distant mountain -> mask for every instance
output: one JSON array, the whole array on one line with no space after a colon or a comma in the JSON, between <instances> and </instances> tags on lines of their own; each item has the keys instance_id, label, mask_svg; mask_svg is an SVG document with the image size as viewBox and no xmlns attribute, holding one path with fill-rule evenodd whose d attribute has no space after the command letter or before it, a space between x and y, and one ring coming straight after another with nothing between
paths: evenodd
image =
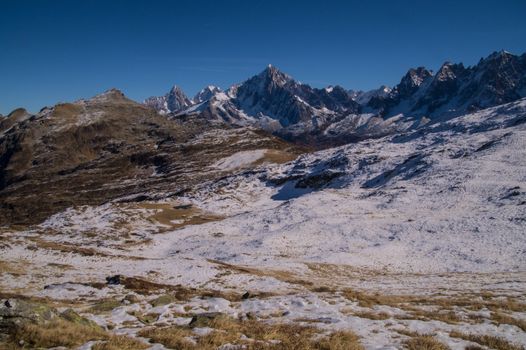
<instances>
[{"instance_id":1,"label":"distant mountain","mask_svg":"<svg viewBox=\"0 0 526 350\"><path fill-rule=\"evenodd\" d=\"M206 119L238 125L252 125L284 135L309 132L316 130L320 130L330 122L350 113L359 113L361 108L348 91L339 86L323 89L317 89L298 82L273 66L269 65L265 70L240 84L233 86L225 92L209 89L203 98L198 94L194 100L194 104L185 110L172 112L172 116L197 115ZM156 99L164 101L164 97L149 99L146 104L155 108L163 114L166 110L164 104L150 103Z\"/></svg>"},{"instance_id":2,"label":"distant mountain","mask_svg":"<svg viewBox=\"0 0 526 350\"><path fill-rule=\"evenodd\" d=\"M389 94L392 90L391 88L385 85L384 85L379 88L368 91L363 91L359 90L355 91L353 90L349 90L350 95L352 96L352 99L361 105L365 105L374 97L385 97L389 95Z\"/></svg>"},{"instance_id":3,"label":"distant mountain","mask_svg":"<svg viewBox=\"0 0 526 350\"><path fill-rule=\"evenodd\" d=\"M209 85L197 93L192 100L193 105L194 104L198 104L209 100L213 96L217 93L221 92L222 90L218 87L211 85Z\"/></svg>"},{"instance_id":4,"label":"distant mountain","mask_svg":"<svg viewBox=\"0 0 526 350\"><path fill-rule=\"evenodd\" d=\"M472 67L445 62L436 74L424 67L412 68L402 78L399 84L392 88L385 86L369 91L346 90L338 86L332 86L322 89L313 88L296 80L270 65L260 73L239 84L233 86L225 92L212 86L204 89L190 101L180 89L173 89L165 96L149 99L144 103L173 118L199 118L219 123L242 126L250 125L270 131L284 138L311 144L344 143L363 138L376 137L420 126L439 117L447 118L516 100L526 95L526 54L519 56L502 51L491 54Z\"/></svg>"},{"instance_id":5,"label":"distant mountain","mask_svg":"<svg viewBox=\"0 0 526 350\"><path fill-rule=\"evenodd\" d=\"M526 53L521 56L514 55L505 51L495 52L486 58L480 60L476 66L466 68L462 64L444 63L435 75L423 67L415 69L410 69L397 86L388 94L384 96L376 96L370 99L367 105L374 112L384 117L402 114L407 117L433 117L457 115L513 101L526 96Z\"/></svg>"},{"instance_id":6,"label":"distant mountain","mask_svg":"<svg viewBox=\"0 0 526 350\"><path fill-rule=\"evenodd\" d=\"M175 113L183 110L191 106L193 103L184 93L178 86L174 86L166 95L158 97L151 97L145 100L144 103L146 105L152 107L162 114Z\"/></svg>"}]
</instances>

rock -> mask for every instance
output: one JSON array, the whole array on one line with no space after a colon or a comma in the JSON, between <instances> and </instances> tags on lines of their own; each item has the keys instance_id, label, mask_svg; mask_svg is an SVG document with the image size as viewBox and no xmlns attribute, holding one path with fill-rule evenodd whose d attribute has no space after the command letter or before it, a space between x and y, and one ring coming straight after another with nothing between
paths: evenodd
<instances>
[{"instance_id":1,"label":"rock","mask_svg":"<svg viewBox=\"0 0 526 350\"><path fill-rule=\"evenodd\" d=\"M95 323L95 322L81 316L76 312L72 309L68 309L66 310L60 314L60 317L70 322L77 324L85 325L94 328L100 328L100 326Z\"/></svg>"},{"instance_id":2,"label":"rock","mask_svg":"<svg viewBox=\"0 0 526 350\"><path fill-rule=\"evenodd\" d=\"M0 308L0 334L7 334L14 329L26 323L42 323L52 319L58 316L57 311L53 308L41 303L33 302L20 299L8 299L3 302Z\"/></svg>"},{"instance_id":3,"label":"rock","mask_svg":"<svg viewBox=\"0 0 526 350\"><path fill-rule=\"evenodd\" d=\"M139 297L133 294L129 294L124 297L123 302L125 301L133 304L135 303L139 303L140 301Z\"/></svg>"},{"instance_id":4,"label":"rock","mask_svg":"<svg viewBox=\"0 0 526 350\"><path fill-rule=\"evenodd\" d=\"M250 291L249 293L248 291L244 293L241 298L244 300L249 299L251 296Z\"/></svg>"},{"instance_id":5,"label":"rock","mask_svg":"<svg viewBox=\"0 0 526 350\"><path fill-rule=\"evenodd\" d=\"M185 204L181 205L178 205L173 207L174 209L181 210L187 210L192 208L192 204Z\"/></svg>"},{"instance_id":6,"label":"rock","mask_svg":"<svg viewBox=\"0 0 526 350\"><path fill-rule=\"evenodd\" d=\"M175 302L177 300L174 295L166 294L164 295L162 295L148 302L154 307L161 306Z\"/></svg>"},{"instance_id":7,"label":"rock","mask_svg":"<svg viewBox=\"0 0 526 350\"><path fill-rule=\"evenodd\" d=\"M106 280L108 285L117 285L121 284L121 280L122 276L120 275L116 275L112 276L106 277Z\"/></svg>"},{"instance_id":8,"label":"rock","mask_svg":"<svg viewBox=\"0 0 526 350\"><path fill-rule=\"evenodd\" d=\"M309 188L318 189L327 185L334 179L346 174L343 172L328 170L319 173L307 176L297 182L295 186L297 188Z\"/></svg>"},{"instance_id":9,"label":"rock","mask_svg":"<svg viewBox=\"0 0 526 350\"><path fill-rule=\"evenodd\" d=\"M190 327L210 327L212 322L217 320L220 319L225 319L229 316L225 314L220 312L206 312L208 313L203 313L193 316L189 324Z\"/></svg>"}]
</instances>

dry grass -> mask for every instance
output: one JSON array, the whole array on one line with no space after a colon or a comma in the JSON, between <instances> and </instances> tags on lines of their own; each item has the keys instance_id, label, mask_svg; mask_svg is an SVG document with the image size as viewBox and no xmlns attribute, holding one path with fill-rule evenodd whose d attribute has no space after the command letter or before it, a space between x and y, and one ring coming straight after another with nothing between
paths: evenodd
<instances>
[{"instance_id":1,"label":"dry grass","mask_svg":"<svg viewBox=\"0 0 526 350\"><path fill-rule=\"evenodd\" d=\"M362 350L357 336L350 332L336 332L325 337L319 335L319 330L313 327L303 326L296 324L268 324L260 321L252 320L240 321L225 316L221 316L194 324L194 326L205 327L210 327L215 330L207 335L196 337L190 327L174 326L163 328L154 328L141 331L139 335L150 338L152 342L160 343L170 348L182 350L211 350L228 343L233 344L244 345L246 349L251 350L267 349L284 350L296 349L301 350ZM251 339L251 341L241 338L242 334ZM196 339L194 344L189 337Z\"/></svg>"},{"instance_id":2,"label":"dry grass","mask_svg":"<svg viewBox=\"0 0 526 350\"><path fill-rule=\"evenodd\" d=\"M445 296L429 295L431 296L409 295L388 295L376 293L369 293L348 289L343 291L343 296L350 300L358 302L358 305L364 307L372 307L376 305L384 305L398 308L406 310L410 312L414 312L417 317L420 314L425 317L434 319L430 313L416 309L414 305L435 306L442 310L451 310L456 307L460 307L469 310L477 311L486 308L493 311L503 311L526 312L526 303L511 297L501 298L495 298L486 293L476 295L467 295L455 296L451 295ZM446 322L458 322L459 320L452 312L448 315L439 316Z\"/></svg>"},{"instance_id":3,"label":"dry grass","mask_svg":"<svg viewBox=\"0 0 526 350\"><path fill-rule=\"evenodd\" d=\"M259 269L251 267L240 266L229 264L221 261L210 259L206 261L219 265L220 268L234 272L248 274L263 277L271 277L284 282L291 284L300 285L309 289L319 290L320 286L314 286L313 282L309 281L299 278L290 271L270 269Z\"/></svg>"},{"instance_id":4,"label":"dry grass","mask_svg":"<svg viewBox=\"0 0 526 350\"><path fill-rule=\"evenodd\" d=\"M260 159L255 162L254 165L259 165L265 163L275 163L279 164L286 163L293 160L297 158L298 156L297 154L275 149L268 149L267 151L266 149L264 156Z\"/></svg>"},{"instance_id":5,"label":"dry grass","mask_svg":"<svg viewBox=\"0 0 526 350\"><path fill-rule=\"evenodd\" d=\"M187 349L195 349L194 345L187 337L193 336L190 329L181 327L173 326L174 327L158 328L153 328L142 330L137 335L144 337L149 338L152 343L160 343L169 348L184 350Z\"/></svg>"},{"instance_id":6,"label":"dry grass","mask_svg":"<svg viewBox=\"0 0 526 350\"><path fill-rule=\"evenodd\" d=\"M47 348L63 346L68 347L72 347L80 345L92 340L103 340L108 338L108 334L100 328L79 323L69 322L60 318L57 318L43 324L24 324L13 331L11 338L13 344L24 344L24 347L35 348Z\"/></svg>"},{"instance_id":7,"label":"dry grass","mask_svg":"<svg viewBox=\"0 0 526 350\"><path fill-rule=\"evenodd\" d=\"M111 311L117 307L122 306L121 302L112 299L109 299L105 300L101 300L97 302L90 307L88 311L92 313L102 313Z\"/></svg>"},{"instance_id":8,"label":"dry grass","mask_svg":"<svg viewBox=\"0 0 526 350\"><path fill-rule=\"evenodd\" d=\"M141 350L149 348L151 346L139 340L130 337L124 336L112 336L105 342L96 344L90 349L95 350Z\"/></svg>"},{"instance_id":9,"label":"dry grass","mask_svg":"<svg viewBox=\"0 0 526 350\"><path fill-rule=\"evenodd\" d=\"M456 331L453 331L449 333L450 337L458 338L469 341L474 342L487 347L498 350L524 350L524 347L516 344L513 344L502 338L494 336L488 335L467 334Z\"/></svg>"},{"instance_id":10,"label":"dry grass","mask_svg":"<svg viewBox=\"0 0 526 350\"><path fill-rule=\"evenodd\" d=\"M145 258L141 257L124 255L114 254L107 254L103 252L96 250L92 248L79 246L75 245L66 244L58 242L48 241L39 238L33 237L28 238L34 242L37 248L59 251L65 253L71 253L91 257L95 256L102 257L110 257L127 259L134 260L144 260Z\"/></svg>"},{"instance_id":11,"label":"dry grass","mask_svg":"<svg viewBox=\"0 0 526 350\"><path fill-rule=\"evenodd\" d=\"M388 314L384 312L361 311L360 311L356 311L358 312L352 312L353 315L358 317L363 318L374 320L385 320L390 318L392 317Z\"/></svg>"},{"instance_id":12,"label":"dry grass","mask_svg":"<svg viewBox=\"0 0 526 350\"><path fill-rule=\"evenodd\" d=\"M145 202L137 205L142 208L157 211L148 218L168 227L172 230L181 228L190 225L196 225L203 224L208 222L222 220L224 217L207 213L205 213L199 209L192 206L179 206L174 203L149 203ZM161 230L161 232L168 230Z\"/></svg>"},{"instance_id":13,"label":"dry grass","mask_svg":"<svg viewBox=\"0 0 526 350\"><path fill-rule=\"evenodd\" d=\"M18 276L23 275L27 273L27 270L23 267L28 265L28 262L24 260L19 261L21 262L14 262L0 261L0 270L2 273L6 273L10 274L14 276Z\"/></svg>"},{"instance_id":14,"label":"dry grass","mask_svg":"<svg viewBox=\"0 0 526 350\"><path fill-rule=\"evenodd\" d=\"M240 301L243 294L224 291L212 290L204 289L188 288L181 285L171 285L152 282L142 278L121 276L120 282L125 288L142 295L154 295L163 294L149 302L154 306L166 304L177 301L187 301L194 297L199 297L203 298L212 297L219 297L231 301Z\"/></svg>"},{"instance_id":15,"label":"dry grass","mask_svg":"<svg viewBox=\"0 0 526 350\"><path fill-rule=\"evenodd\" d=\"M506 314L498 312L491 314L491 320L498 324L506 324L513 325L518 327L525 332L526 332L526 321L524 320L517 319Z\"/></svg>"},{"instance_id":16,"label":"dry grass","mask_svg":"<svg viewBox=\"0 0 526 350\"><path fill-rule=\"evenodd\" d=\"M404 341L403 346L408 350L449 350L449 347L442 343L436 340L433 336L429 335L418 335L408 340Z\"/></svg>"},{"instance_id":17,"label":"dry grass","mask_svg":"<svg viewBox=\"0 0 526 350\"><path fill-rule=\"evenodd\" d=\"M444 310L429 311L415 308L411 307L407 307L406 310L409 309L409 315L397 316L394 318L401 319L411 319L425 321L434 320L444 322L450 324L456 324L462 321L455 313L456 312Z\"/></svg>"}]
</instances>

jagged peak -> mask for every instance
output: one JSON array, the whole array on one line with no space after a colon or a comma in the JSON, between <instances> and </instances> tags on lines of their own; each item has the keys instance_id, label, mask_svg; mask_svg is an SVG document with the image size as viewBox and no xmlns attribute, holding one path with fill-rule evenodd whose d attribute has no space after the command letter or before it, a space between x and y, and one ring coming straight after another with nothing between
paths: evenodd
<instances>
[{"instance_id":1,"label":"jagged peak","mask_svg":"<svg viewBox=\"0 0 526 350\"><path fill-rule=\"evenodd\" d=\"M284 85L288 82L293 80L293 78L281 71L276 67L270 64L257 76L264 79L268 79L280 85Z\"/></svg>"},{"instance_id":2,"label":"jagged peak","mask_svg":"<svg viewBox=\"0 0 526 350\"><path fill-rule=\"evenodd\" d=\"M216 94L222 92L221 88L218 87L213 85L208 85L202 89L193 97L192 101L195 103L199 103L204 102L208 100Z\"/></svg>"},{"instance_id":3,"label":"jagged peak","mask_svg":"<svg viewBox=\"0 0 526 350\"><path fill-rule=\"evenodd\" d=\"M401 80L399 86L398 84L398 89L402 92L409 92L413 89L419 86L427 79L433 76L432 72L424 67L423 66L415 68L410 68Z\"/></svg>"},{"instance_id":4,"label":"jagged peak","mask_svg":"<svg viewBox=\"0 0 526 350\"><path fill-rule=\"evenodd\" d=\"M173 86L170 90L168 94L180 94L187 95L184 92L182 88L177 85L173 85Z\"/></svg>"},{"instance_id":5,"label":"jagged peak","mask_svg":"<svg viewBox=\"0 0 526 350\"><path fill-rule=\"evenodd\" d=\"M462 73L465 69L464 65L461 63L455 64L449 61L446 61L439 69L436 74L435 76L435 80L442 81L456 79L457 75Z\"/></svg>"},{"instance_id":6,"label":"jagged peak","mask_svg":"<svg viewBox=\"0 0 526 350\"><path fill-rule=\"evenodd\" d=\"M499 51L495 51L485 58L481 58L478 64L498 62L503 62L507 61L513 57L517 57L517 56L505 50L501 50Z\"/></svg>"}]
</instances>

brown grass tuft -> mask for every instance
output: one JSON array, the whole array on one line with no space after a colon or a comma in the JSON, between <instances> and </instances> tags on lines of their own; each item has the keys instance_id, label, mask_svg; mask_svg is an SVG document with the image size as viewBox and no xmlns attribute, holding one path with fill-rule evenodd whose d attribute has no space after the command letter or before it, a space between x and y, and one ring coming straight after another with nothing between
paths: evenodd
<instances>
[{"instance_id":1,"label":"brown grass tuft","mask_svg":"<svg viewBox=\"0 0 526 350\"><path fill-rule=\"evenodd\" d=\"M362 350L357 336L351 332L336 332L326 336L321 336L317 328L295 324L270 324L254 320L238 320L225 316L212 318L206 322L206 326L214 329L214 331L204 336L196 336L190 327L176 326L148 329L139 332L140 336L150 338L152 342L160 343L171 348L183 350L211 350L228 343L240 345L244 345L247 350L257 350L261 349L272 350L344 350ZM242 334L252 340L242 339ZM195 343L188 338L195 339Z\"/></svg>"},{"instance_id":2,"label":"brown grass tuft","mask_svg":"<svg viewBox=\"0 0 526 350\"><path fill-rule=\"evenodd\" d=\"M47 348L63 346L68 347L72 347L80 345L92 340L103 340L108 338L108 334L100 328L77 323L70 322L57 318L44 324L25 324L14 330L12 336L12 343L17 344L23 343L24 347L37 348Z\"/></svg>"},{"instance_id":3,"label":"brown grass tuft","mask_svg":"<svg viewBox=\"0 0 526 350\"><path fill-rule=\"evenodd\" d=\"M469 334L463 333L457 331L453 331L449 333L450 337L458 338L469 341L474 342L487 347L498 350L524 350L524 347L516 344L513 344L502 338L496 336L486 335Z\"/></svg>"},{"instance_id":4,"label":"brown grass tuft","mask_svg":"<svg viewBox=\"0 0 526 350\"><path fill-rule=\"evenodd\" d=\"M146 349L151 346L139 340L126 336L113 336L109 338L106 342L96 344L90 349L95 350L141 350Z\"/></svg>"},{"instance_id":5,"label":"brown grass tuft","mask_svg":"<svg viewBox=\"0 0 526 350\"><path fill-rule=\"evenodd\" d=\"M418 335L408 340L404 341L403 346L408 350L449 350L449 347L442 343L436 340L433 336L429 335Z\"/></svg>"},{"instance_id":6,"label":"brown grass tuft","mask_svg":"<svg viewBox=\"0 0 526 350\"><path fill-rule=\"evenodd\" d=\"M498 324L506 324L513 325L518 327L525 332L526 332L526 322L525 320L517 319L506 314L498 312L491 314L491 320Z\"/></svg>"}]
</instances>

